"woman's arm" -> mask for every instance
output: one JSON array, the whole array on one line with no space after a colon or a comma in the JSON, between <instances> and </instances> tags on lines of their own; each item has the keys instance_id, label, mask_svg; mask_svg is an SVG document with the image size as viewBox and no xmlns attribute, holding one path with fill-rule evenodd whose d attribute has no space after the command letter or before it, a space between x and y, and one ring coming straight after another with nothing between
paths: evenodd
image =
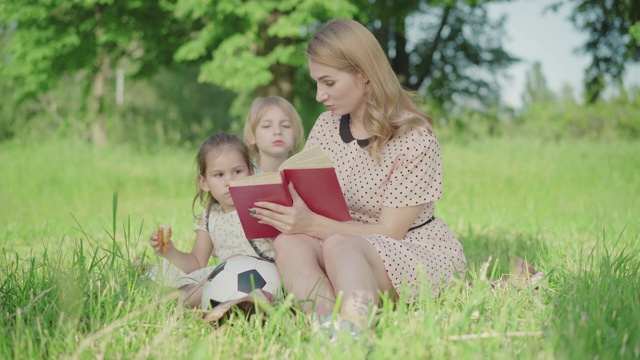
<instances>
[{"instance_id":1,"label":"woman's arm","mask_svg":"<svg viewBox=\"0 0 640 360\"><path fill-rule=\"evenodd\" d=\"M310 210L299 196L290 183L289 187L293 200L293 205L289 207L267 202L257 202L254 216L264 223L272 226L286 234L303 233L317 238L322 239L334 234L355 235L380 234L395 239L402 239L426 204L397 208L383 207L379 220L377 224L362 224L355 222L339 222L314 213Z\"/></svg>"}]
</instances>

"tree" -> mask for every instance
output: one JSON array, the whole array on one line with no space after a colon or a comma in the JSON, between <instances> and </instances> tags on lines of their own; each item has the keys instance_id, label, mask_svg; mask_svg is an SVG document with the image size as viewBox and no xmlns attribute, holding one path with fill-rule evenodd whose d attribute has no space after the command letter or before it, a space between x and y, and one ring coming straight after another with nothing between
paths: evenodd
<instances>
[{"instance_id":1,"label":"tree","mask_svg":"<svg viewBox=\"0 0 640 360\"><path fill-rule=\"evenodd\" d=\"M356 11L355 7L345 0L324 1L314 0L296 0L276 1L254 0L177 0L172 7L176 17L194 22L197 28L190 40L181 46L175 56L178 61L204 60L198 80L205 82L210 82L239 93L250 93L258 96L279 95L293 102L294 94L296 69L304 64L303 50L306 38L317 24L327 19L338 16L350 16Z\"/></svg>"},{"instance_id":2,"label":"tree","mask_svg":"<svg viewBox=\"0 0 640 360\"><path fill-rule=\"evenodd\" d=\"M529 106L535 103L547 103L554 100L555 96L548 86L542 70L541 63L536 61L526 75L524 91L522 95L522 99L525 106Z\"/></svg>"},{"instance_id":3,"label":"tree","mask_svg":"<svg viewBox=\"0 0 640 360\"><path fill-rule=\"evenodd\" d=\"M636 45L640 46L640 21L637 21L630 29L630 34L635 40Z\"/></svg>"},{"instance_id":4,"label":"tree","mask_svg":"<svg viewBox=\"0 0 640 360\"><path fill-rule=\"evenodd\" d=\"M352 17L368 26L388 53L394 68L403 84L408 88L425 92L439 103L450 103L457 99L471 98L485 104L498 102L498 85L496 77L500 70L517 61L502 48L503 20L494 21L488 17L485 3L450 1L394 1L347 0L333 1L301 0L275 1L251 0L246 1L182 0L175 3L174 11L178 17L200 24L195 36L177 51L176 59L185 61L205 59L199 80L214 83L237 92L259 96L278 94L292 101L302 103L302 91L312 90L298 69L306 67L302 54L306 39L313 29L323 21L333 17Z\"/></svg>"},{"instance_id":5,"label":"tree","mask_svg":"<svg viewBox=\"0 0 640 360\"><path fill-rule=\"evenodd\" d=\"M93 122L92 139L97 143L103 143L107 141L106 102L112 71L121 61L128 60L134 64L129 67L132 76L146 76L158 69L161 64L171 63L173 53L187 33L184 24L177 23L171 13L162 7L159 2L99 0L42 0L33 2L0 1L0 24L15 24L10 40L0 50L0 58L8 59L0 64L0 77L12 82L12 88L16 90L14 100L19 101L42 94L55 86L63 75L82 71L87 73L90 80L86 82L87 92L92 94L86 107Z\"/></svg>"},{"instance_id":6,"label":"tree","mask_svg":"<svg viewBox=\"0 0 640 360\"><path fill-rule=\"evenodd\" d=\"M608 80L615 84L620 82L625 72L627 63L636 63L640 61L640 41L635 41L632 31L640 33L633 25L640 21L640 1L634 0L570 0L573 7L570 19L579 30L588 33L589 39L577 50L581 53L591 55L591 63L585 71L585 86L587 101L592 104L599 98L607 84ZM557 2L550 8L556 11L567 2Z\"/></svg>"},{"instance_id":7,"label":"tree","mask_svg":"<svg viewBox=\"0 0 640 360\"><path fill-rule=\"evenodd\" d=\"M488 16L486 8L489 1L379 1L359 0L358 20L370 25L372 31L387 50L394 69L405 87L415 90L419 90L442 106L458 102L470 100L487 108L499 102L499 85L497 81L500 71L518 61L504 49L502 43L505 33L503 25L504 19L493 20Z\"/></svg>"}]
</instances>

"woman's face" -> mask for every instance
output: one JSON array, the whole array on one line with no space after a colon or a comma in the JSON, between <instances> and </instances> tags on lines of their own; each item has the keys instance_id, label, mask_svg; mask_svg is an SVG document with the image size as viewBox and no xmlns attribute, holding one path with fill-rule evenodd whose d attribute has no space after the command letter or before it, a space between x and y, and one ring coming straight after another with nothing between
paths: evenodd
<instances>
[{"instance_id":1,"label":"woman's face","mask_svg":"<svg viewBox=\"0 0 640 360\"><path fill-rule=\"evenodd\" d=\"M364 94L365 90L366 78L361 74L354 75L308 60L311 78L315 80L317 84L316 100L321 103L335 115L341 116L350 113L352 117L361 119L366 105Z\"/></svg>"}]
</instances>

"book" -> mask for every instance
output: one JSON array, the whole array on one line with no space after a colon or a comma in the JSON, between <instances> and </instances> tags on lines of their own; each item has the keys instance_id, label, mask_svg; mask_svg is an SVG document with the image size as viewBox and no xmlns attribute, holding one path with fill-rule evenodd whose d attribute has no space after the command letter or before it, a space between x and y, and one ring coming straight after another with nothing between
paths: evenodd
<instances>
[{"instance_id":1,"label":"book","mask_svg":"<svg viewBox=\"0 0 640 360\"><path fill-rule=\"evenodd\" d=\"M255 203L261 201L270 202L290 207L293 203L288 187L289 183L293 184L296 190L309 209L315 213L339 221L348 221L352 219L335 171L328 156L323 153L320 145L307 149L291 157L281 164L278 172L261 173L235 180L230 183L230 193L239 216L245 235L249 239L276 237L281 232L271 226L258 223L258 219L251 216L248 210L255 207Z\"/></svg>"}]
</instances>

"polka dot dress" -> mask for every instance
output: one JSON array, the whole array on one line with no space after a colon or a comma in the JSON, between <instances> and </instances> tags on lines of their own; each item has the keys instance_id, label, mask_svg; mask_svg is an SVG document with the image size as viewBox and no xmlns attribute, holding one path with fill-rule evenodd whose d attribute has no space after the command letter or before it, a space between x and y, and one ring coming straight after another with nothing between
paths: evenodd
<instances>
[{"instance_id":1,"label":"polka dot dress","mask_svg":"<svg viewBox=\"0 0 640 360\"><path fill-rule=\"evenodd\" d=\"M439 144L435 136L422 129L414 129L408 132L396 135L379 151L380 161L373 159L363 147L367 140L355 140L349 130L349 116L339 117L326 112L321 114L310 133L305 147L321 145L325 153L331 157L353 219L362 223L376 223L383 207L398 208L426 204L423 210L402 240L397 240L380 235L371 234L364 237L380 254L393 285L397 292L408 291L409 300L419 294L421 285L427 280L433 295L437 295L441 286L457 273L463 275L466 270L466 262L462 246L442 221L434 216L434 201L441 197L442 187L442 168Z\"/></svg>"}]
</instances>

